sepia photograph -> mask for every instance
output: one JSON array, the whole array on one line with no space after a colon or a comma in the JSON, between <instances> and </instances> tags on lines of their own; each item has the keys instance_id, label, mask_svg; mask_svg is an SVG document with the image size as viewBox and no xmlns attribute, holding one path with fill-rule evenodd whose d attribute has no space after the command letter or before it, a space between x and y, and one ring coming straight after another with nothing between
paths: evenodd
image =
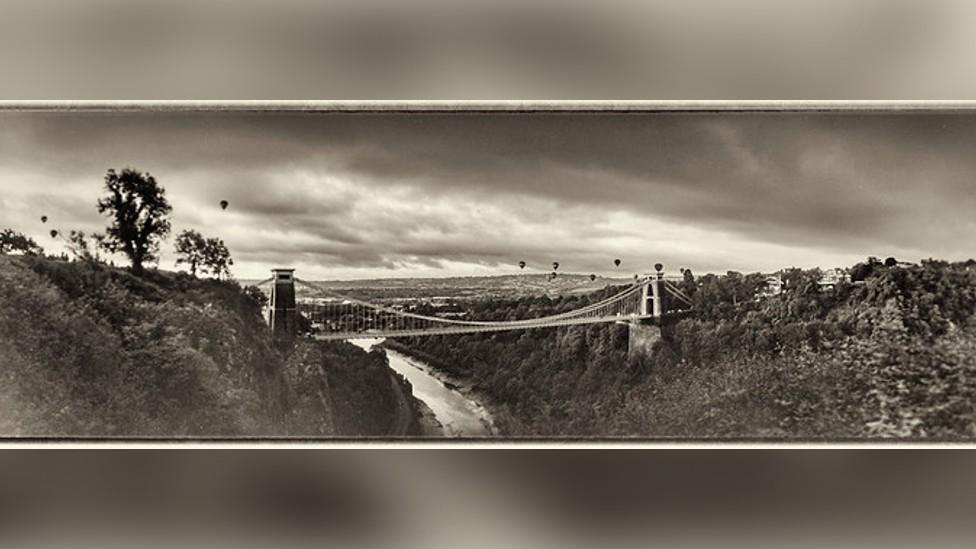
<instances>
[{"instance_id":1,"label":"sepia photograph","mask_svg":"<svg viewBox=\"0 0 976 549\"><path fill-rule=\"evenodd\" d=\"M976 78L976 4L958 0L742 1L409 0L166 0L7 1L0 3L0 449L0 545L22 547L560 547L964 547L973 543L971 449L976 438Z\"/></svg>"},{"instance_id":2,"label":"sepia photograph","mask_svg":"<svg viewBox=\"0 0 976 549\"><path fill-rule=\"evenodd\" d=\"M96 109L7 108L0 114L0 436L11 439L506 441L527 440L636 441L971 441L976 433L976 249L974 243L976 113L967 110L745 109L386 110L154 108Z\"/></svg>"}]
</instances>

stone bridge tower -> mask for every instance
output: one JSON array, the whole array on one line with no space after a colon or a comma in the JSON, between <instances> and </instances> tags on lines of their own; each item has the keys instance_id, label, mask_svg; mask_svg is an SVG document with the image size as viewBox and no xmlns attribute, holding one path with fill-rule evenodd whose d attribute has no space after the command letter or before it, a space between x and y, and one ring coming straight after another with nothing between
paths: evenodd
<instances>
[{"instance_id":1,"label":"stone bridge tower","mask_svg":"<svg viewBox=\"0 0 976 549\"><path fill-rule=\"evenodd\" d=\"M628 356L645 355L650 355L654 345L662 336L662 329L664 314L668 311L667 294L665 290L663 267L660 263L655 265L656 274L649 277L642 289L642 295L640 317L630 321L628 337Z\"/></svg>"},{"instance_id":2,"label":"stone bridge tower","mask_svg":"<svg viewBox=\"0 0 976 549\"><path fill-rule=\"evenodd\" d=\"M279 269L272 269L273 274L272 291L269 305L270 309L269 322L271 327L274 343L289 344L295 337L298 330L294 269Z\"/></svg>"}]
</instances>

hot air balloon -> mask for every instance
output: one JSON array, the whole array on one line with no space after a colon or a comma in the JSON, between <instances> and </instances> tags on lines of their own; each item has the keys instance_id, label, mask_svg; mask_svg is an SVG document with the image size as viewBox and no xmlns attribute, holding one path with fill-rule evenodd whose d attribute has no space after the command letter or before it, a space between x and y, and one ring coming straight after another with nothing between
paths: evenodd
<instances>
[{"instance_id":1,"label":"hot air balloon","mask_svg":"<svg viewBox=\"0 0 976 549\"><path fill-rule=\"evenodd\" d=\"M50 232L50 236L55 239L58 235L58 231L56 230L51 230Z\"/></svg>"},{"instance_id":2,"label":"hot air balloon","mask_svg":"<svg viewBox=\"0 0 976 549\"><path fill-rule=\"evenodd\" d=\"M229 204L230 203L226 200L221 200L220 203L219 203L222 209L222 210L226 210Z\"/></svg>"},{"instance_id":3,"label":"hot air balloon","mask_svg":"<svg viewBox=\"0 0 976 549\"><path fill-rule=\"evenodd\" d=\"M591 274L589 278L590 278L591 282L596 280L595 279L597 278L595 274Z\"/></svg>"},{"instance_id":4,"label":"hot air balloon","mask_svg":"<svg viewBox=\"0 0 976 549\"><path fill-rule=\"evenodd\" d=\"M524 261L519 261L518 264L520 268L520 269L524 269L526 265L526 262Z\"/></svg>"},{"instance_id":5,"label":"hot air balloon","mask_svg":"<svg viewBox=\"0 0 976 549\"><path fill-rule=\"evenodd\" d=\"M616 266L620 266L621 262L621 261L619 258L614 260L614 265Z\"/></svg>"},{"instance_id":6,"label":"hot air balloon","mask_svg":"<svg viewBox=\"0 0 976 549\"><path fill-rule=\"evenodd\" d=\"M40 219L41 219L42 223L46 223L48 219L49 218L45 215L42 215Z\"/></svg>"},{"instance_id":7,"label":"hot air balloon","mask_svg":"<svg viewBox=\"0 0 976 549\"><path fill-rule=\"evenodd\" d=\"M655 270L658 272L659 272L663 271L664 267L661 263L656 263L654 266Z\"/></svg>"},{"instance_id":8,"label":"hot air balloon","mask_svg":"<svg viewBox=\"0 0 976 549\"><path fill-rule=\"evenodd\" d=\"M559 269L559 263L557 262L553 262L552 266L554 271Z\"/></svg>"}]
</instances>

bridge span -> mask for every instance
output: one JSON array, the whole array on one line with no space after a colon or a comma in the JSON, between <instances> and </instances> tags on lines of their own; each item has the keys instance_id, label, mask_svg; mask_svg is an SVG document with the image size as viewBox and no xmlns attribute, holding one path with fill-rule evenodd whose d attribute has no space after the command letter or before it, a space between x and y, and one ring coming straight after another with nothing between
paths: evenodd
<instances>
[{"instance_id":1,"label":"bridge span","mask_svg":"<svg viewBox=\"0 0 976 549\"><path fill-rule=\"evenodd\" d=\"M295 278L293 269L273 269L273 276L259 285L270 284L269 320L276 342L288 342L299 334L299 316L315 327L309 337L320 340L340 340L482 333L616 322L624 322L631 326L631 350L646 350L660 335L660 324L664 318L680 314L690 309L692 300L659 270L656 274L637 278L630 286L607 298L571 311L529 319L499 321L462 319L420 314L399 307L367 301L342 294L318 284ZM296 303L296 284L310 291L314 302Z\"/></svg>"}]
</instances>

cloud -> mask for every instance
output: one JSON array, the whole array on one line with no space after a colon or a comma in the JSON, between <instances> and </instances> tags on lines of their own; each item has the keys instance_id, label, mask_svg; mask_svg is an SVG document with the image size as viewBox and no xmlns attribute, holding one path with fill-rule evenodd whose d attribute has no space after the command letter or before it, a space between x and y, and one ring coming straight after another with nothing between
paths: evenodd
<instances>
[{"instance_id":1,"label":"cloud","mask_svg":"<svg viewBox=\"0 0 976 549\"><path fill-rule=\"evenodd\" d=\"M470 114L126 113L6 113L0 114L0 185L5 219L16 228L39 235L38 209L49 211L53 222L92 229L102 223L93 206L106 168L129 165L152 172L169 191L176 229L193 228L225 239L237 257L238 273L258 276L274 265L299 264L321 276L402 273L479 273L510 269L521 259L538 268L559 260L567 270L613 272L612 258L625 258L625 269L642 270L657 261L698 270L766 270L788 265L839 265L867 255L962 258L970 256L976 197L971 180L976 121L971 114L730 113L668 114ZM224 198L232 205L224 212L217 203Z\"/></svg>"}]
</instances>

